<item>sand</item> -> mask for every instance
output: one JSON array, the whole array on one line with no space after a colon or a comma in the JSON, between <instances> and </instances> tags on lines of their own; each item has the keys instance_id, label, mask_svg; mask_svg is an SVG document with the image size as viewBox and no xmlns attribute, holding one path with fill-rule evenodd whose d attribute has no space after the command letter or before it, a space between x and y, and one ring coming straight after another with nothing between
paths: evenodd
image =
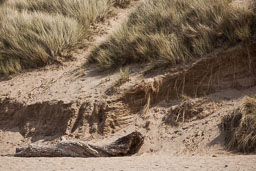
<instances>
[{"instance_id":1,"label":"sand","mask_svg":"<svg viewBox=\"0 0 256 171\"><path fill-rule=\"evenodd\" d=\"M143 155L145 156L128 157L118 158L120 157L112 158L89 158L85 159L81 158L28 158L18 158L0 157L0 171L18 171L22 170L31 171L68 171L66 170L83 171L85 170L90 171L104 171L108 170L123 171L144 171L157 170L161 171L165 170L180 171L184 170L197 171L201 170L214 171L219 171L223 170L228 171L252 171L256 170L256 156L221 156L211 157L207 156L201 157L175 157L159 155L149 155L151 156Z\"/></svg>"}]
</instances>

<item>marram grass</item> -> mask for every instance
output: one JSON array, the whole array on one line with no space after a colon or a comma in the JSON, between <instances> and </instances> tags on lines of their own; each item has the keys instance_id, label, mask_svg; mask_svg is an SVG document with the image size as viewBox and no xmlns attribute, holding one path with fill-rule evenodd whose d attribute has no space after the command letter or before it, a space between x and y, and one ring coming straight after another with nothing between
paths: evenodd
<instances>
[{"instance_id":1,"label":"marram grass","mask_svg":"<svg viewBox=\"0 0 256 171\"><path fill-rule=\"evenodd\" d=\"M4 0L6 1L0 0L0 64L0 75L3 74L7 75L13 73L19 72L25 69L31 68L35 68L43 66L53 62L60 58L65 59L69 58L72 54L72 50L79 47L83 39L87 39L93 34L90 30L90 25L101 21L111 13L112 7L125 5L129 1L107 0Z\"/></svg>"},{"instance_id":2,"label":"marram grass","mask_svg":"<svg viewBox=\"0 0 256 171\"><path fill-rule=\"evenodd\" d=\"M12 73L18 72L25 68L35 68L46 64L54 61L57 57L61 57L65 58L70 56L69 52L77 46L86 33L85 29L80 26L76 21L61 15L54 15L54 16L42 13L36 13L18 12L11 9L7 9L6 11L2 11L2 13L7 13L1 21L0 40L0 72L7 74Z\"/></svg>"},{"instance_id":3,"label":"marram grass","mask_svg":"<svg viewBox=\"0 0 256 171\"><path fill-rule=\"evenodd\" d=\"M154 66L158 66L169 65L174 66L178 64L183 64L212 52L217 48L230 47L238 43L252 39L255 31L255 14L252 9L242 9L231 6L229 0L146 0L130 16L127 22L125 22L121 28L110 36L111 37L95 48L90 55L87 63L97 63L103 68L115 68L134 63L149 63Z\"/></svg>"},{"instance_id":4,"label":"marram grass","mask_svg":"<svg viewBox=\"0 0 256 171\"><path fill-rule=\"evenodd\" d=\"M225 144L228 149L231 150L247 153L255 153L256 151L256 100L255 98L245 97L242 101L242 103L238 108L231 112L222 119L222 126L225 132Z\"/></svg>"}]
</instances>

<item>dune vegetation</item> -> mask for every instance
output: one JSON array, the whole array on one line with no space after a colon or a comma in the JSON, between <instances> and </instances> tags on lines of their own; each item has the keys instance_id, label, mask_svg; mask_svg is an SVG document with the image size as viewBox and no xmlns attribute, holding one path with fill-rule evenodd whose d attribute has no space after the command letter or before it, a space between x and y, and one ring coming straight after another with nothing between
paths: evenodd
<instances>
[{"instance_id":1,"label":"dune vegetation","mask_svg":"<svg viewBox=\"0 0 256 171\"><path fill-rule=\"evenodd\" d=\"M131 2L133 0L115 0L114 3L115 6L123 8L127 7Z\"/></svg>"},{"instance_id":2,"label":"dune vegetation","mask_svg":"<svg viewBox=\"0 0 256 171\"><path fill-rule=\"evenodd\" d=\"M256 18L254 8L247 9L235 7L231 5L229 0L146 0L130 16L127 22L123 24L122 28L114 33L104 42L95 48L90 55L87 63L97 63L103 68L115 68L123 66L127 64L136 63L150 63L153 67L182 64L204 56L219 48L226 48L231 47L241 42L246 42L250 41L255 33Z\"/></svg>"},{"instance_id":3,"label":"dune vegetation","mask_svg":"<svg viewBox=\"0 0 256 171\"><path fill-rule=\"evenodd\" d=\"M40 67L53 62L70 58L72 50L79 47L83 43L83 47L87 45L82 40L88 40L92 34L90 29L90 25L97 23L101 21L110 14L113 6L123 7L129 1L111 0L31 0L0 0L0 59L0 74L8 75L8 74L22 71L24 69Z\"/></svg>"},{"instance_id":4,"label":"dune vegetation","mask_svg":"<svg viewBox=\"0 0 256 171\"><path fill-rule=\"evenodd\" d=\"M223 128L225 132L225 139L226 145L229 150L231 150L248 153L252 152L256 152L256 98L246 97L242 100L242 104L236 109L231 112L222 119L222 122Z\"/></svg>"}]
</instances>

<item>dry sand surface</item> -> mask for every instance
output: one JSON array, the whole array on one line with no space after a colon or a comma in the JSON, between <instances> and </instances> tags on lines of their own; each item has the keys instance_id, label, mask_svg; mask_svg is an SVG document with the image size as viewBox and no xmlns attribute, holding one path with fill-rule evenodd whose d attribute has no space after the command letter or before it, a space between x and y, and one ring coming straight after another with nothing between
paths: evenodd
<instances>
[{"instance_id":1,"label":"dry sand surface","mask_svg":"<svg viewBox=\"0 0 256 171\"><path fill-rule=\"evenodd\" d=\"M157 170L162 171L166 170L175 171L189 170L196 171L202 170L213 171L219 171L223 170L228 171L252 171L256 170L256 156L226 156L206 157L208 156L200 157L174 157L162 155L153 155L149 156L145 155L144 156L128 157L118 158L120 157L112 158L85 158L87 159L79 158L25 158L18 158L0 157L0 170L3 171L66 171L70 170L79 171L86 171L84 170L93 171L105 171L109 170L122 171L144 171Z\"/></svg>"}]
</instances>

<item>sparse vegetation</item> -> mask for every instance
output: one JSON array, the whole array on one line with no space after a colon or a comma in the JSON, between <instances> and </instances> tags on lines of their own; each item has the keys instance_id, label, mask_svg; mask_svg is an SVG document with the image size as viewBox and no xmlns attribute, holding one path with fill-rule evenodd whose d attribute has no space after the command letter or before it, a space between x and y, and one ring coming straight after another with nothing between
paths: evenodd
<instances>
[{"instance_id":1,"label":"sparse vegetation","mask_svg":"<svg viewBox=\"0 0 256 171\"><path fill-rule=\"evenodd\" d=\"M90 25L98 22L102 20L111 12L111 8L114 4L112 0L58 0L54 1L50 0L13 0L11 1L7 1L1 5L0 18L0 74L8 74L22 71L23 69L40 67L60 59L62 60L70 57L72 50L80 46L83 39L87 39L91 36Z\"/></svg>"},{"instance_id":2,"label":"sparse vegetation","mask_svg":"<svg viewBox=\"0 0 256 171\"><path fill-rule=\"evenodd\" d=\"M126 67L123 71L122 67L120 70L120 74L118 80L117 80L115 85L118 86L120 86L126 82L129 81L130 77L130 72L128 67Z\"/></svg>"},{"instance_id":3,"label":"sparse vegetation","mask_svg":"<svg viewBox=\"0 0 256 171\"><path fill-rule=\"evenodd\" d=\"M247 153L256 152L256 100L255 98L245 97L242 101L242 105L240 106L222 119L222 126L226 134L225 141L226 141L226 145L229 150L233 150Z\"/></svg>"},{"instance_id":4,"label":"sparse vegetation","mask_svg":"<svg viewBox=\"0 0 256 171\"><path fill-rule=\"evenodd\" d=\"M167 64L173 66L190 61L195 58L199 58L213 51L218 48L229 47L241 42L245 42L252 39L255 32L255 14L252 9L243 9L234 7L229 4L229 0L164 0L160 1L156 0L148 0L143 3L136 11L131 14L127 22L106 41L94 49L88 59L88 63L97 63L104 68L113 68L123 66L132 63L141 63L148 62L155 66L162 66Z\"/></svg>"}]
</instances>

